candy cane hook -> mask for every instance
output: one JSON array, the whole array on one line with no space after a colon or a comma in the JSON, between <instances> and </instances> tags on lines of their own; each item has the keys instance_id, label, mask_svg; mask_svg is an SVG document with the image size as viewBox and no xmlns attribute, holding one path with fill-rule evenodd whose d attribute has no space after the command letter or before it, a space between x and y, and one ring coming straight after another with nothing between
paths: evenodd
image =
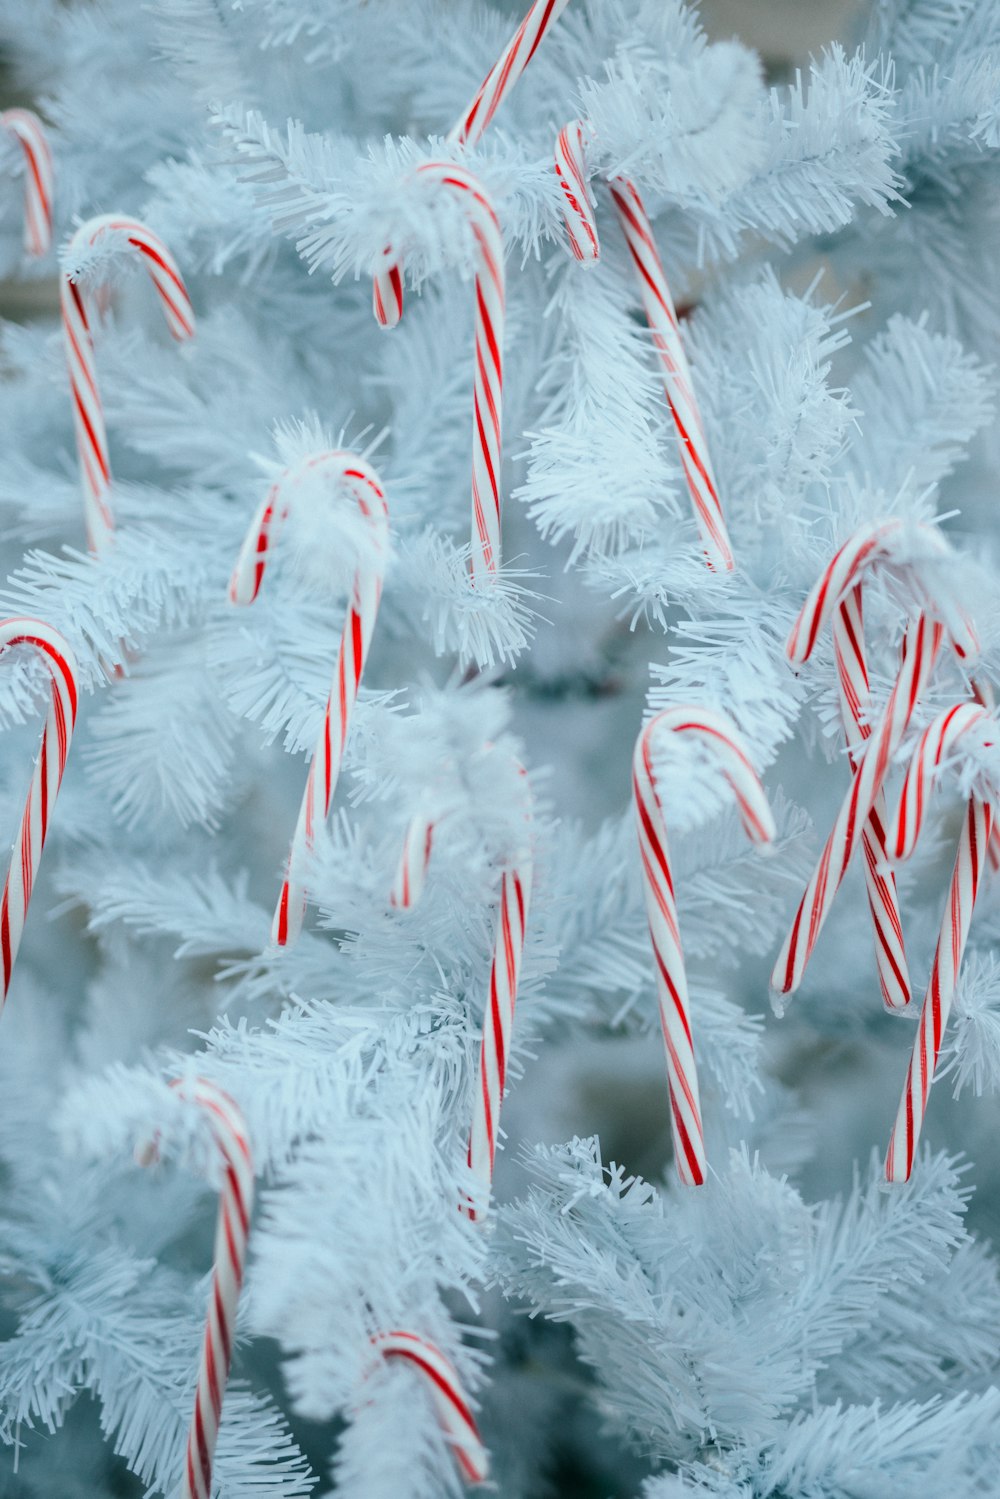
<instances>
[{"instance_id":1,"label":"candy cane hook","mask_svg":"<svg viewBox=\"0 0 1000 1499\"><path fill-rule=\"evenodd\" d=\"M501 447L505 302L504 250L501 229L493 204L477 178L462 166L446 162L427 162L417 169L418 176L461 196L477 246L472 479L472 539L471 572L474 583L490 578L499 570L501 557ZM385 328L397 324L403 310L402 265L390 247L386 252L386 262L375 274L373 301L376 318Z\"/></svg>"},{"instance_id":2,"label":"candy cane hook","mask_svg":"<svg viewBox=\"0 0 1000 1499\"><path fill-rule=\"evenodd\" d=\"M701 707L680 706L657 713L638 734L633 759L633 791L649 929L655 962L661 1024L666 1050L675 1162L681 1182L688 1186L704 1184L707 1164L685 968L678 923L676 899L665 824L652 758L658 741L666 751L668 733L692 734L715 756L735 796L743 827L751 841L759 846L773 841L776 830L768 802L741 736L726 716Z\"/></svg>"},{"instance_id":3,"label":"candy cane hook","mask_svg":"<svg viewBox=\"0 0 1000 1499\"><path fill-rule=\"evenodd\" d=\"M24 218L24 245L26 253L35 258L48 254L52 241L53 193L53 161L46 133L38 116L32 110L13 108L0 113L0 127L16 139L23 153L25 172Z\"/></svg>"},{"instance_id":4,"label":"candy cane hook","mask_svg":"<svg viewBox=\"0 0 1000 1499\"><path fill-rule=\"evenodd\" d=\"M381 481L366 461L347 451L332 450L311 455L281 475L261 504L244 541L230 582L229 599L236 605L250 605L257 597L266 569L274 531L294 497L295 488L311 475L329 475L337 492L343 491L357 503L370 529L374 545L370 556L355 570L351 599L338 651L321 733L312 759L289 854L286 873L272 925L271 940L281 947L293 943L301 931L307 893L303 871L315 842L316 829L329 815L343 758L350 723L379 606L388 548L388 510Z\"/></svg>"},{"instance_id":5,"label":"candy cane hook","mask_svg":"<svg viewBox=\"0 0 1000 1499\"><path fill-rule=\"evenodd\" d=\"M139 221L121 215L107 214L87 220L74 233L64 252L60 291L63 335L70 380L76 438L84 495L88 541L92 551L100 553L113 537L114 519L109 503L112 480L105 417L97 381L96 361L88 313L83 291L74 278L76 265L108 232L122 232L139 255L153 283L172 336L180 342L194 336L194 316L188 293L172 255L159 237Z\"/></svg>"},{"instance_id":6,"label":"candy cane hook","mask_svg":"<svg viewBox=\"0 0 1000 1499\"><path fill-rule=\"evenodd\" d=\"M807 885L771 976L772 1002L778 1009L777 997L797 989L848 866L864 834L890 762L902 742L918 700L925 691L944 636L944 627L923 614L907 626L902 665L880 721L871 733L824 849ZM795 622L785 649L791 663L797 666L807 661L823 628L839 605L862 581L867 570L877 562L891 562L904 525L897 520L860 529L838 550L810 593ZM953 649L963 659L975 652L976 642L970 626L957 625L950 638ZM926 539L944 549L944 544L928 529Z\"/></svg>"},{"instance_id":7,"label":"candy cane hook","mask_svg":"<svg viewBox=\"0 0 1000 1499\"><path fill-rule=\"evenodd\" d=\"M254 1169L249 1133L241 1110L232 1098L214 1083L201 1077L173 1084L182 1100L202 1108L223 1166L210 1294L193 1410L187 1438L181 1499L211 1499L213 1462L235 1339L238 1301L243 1281L254 1192ZM136 1158L145 1165L159 1157L158 1138L139 1147Z\"/></svg>"},{"instance_id":8,"label":"candy cane hook","mask_svg":"<svg viewBox=\"0 0 1000 1499\"><path fill-rule=\"evenodd\" d=\"M427 1339L405 1331L395 1330L375 1336L372 1342L385 1359L403 1359L419 1370L424 1377L438 1419L465 1482L471 1485L484 1483L489 1475L489 1461L472 1412L455 1368L439 1349Z\"/></svg>"},{"instance_id":9,"label":"candy cane hook","mask_svg":"<svg viewBox=\"0 0 1000 1499\"><path fill-rule=\"evenodd\" d=\"M518 29L478 89L471 103L449 133L448 142L471 146L479 141L500 105L511 91L530 62L548 30L565 9L570 0L534 0Z\"/></svg>"},{"instance_id":10,"label":"candy cane hook","mask_svg":"<svg viewBox=\"0 0 1000 1499\"><path fill-rule=\"evenodd\" d=\"M3 983L0 1010L6 1000L54 803L63 777L76 718L78 698L78 669L73 651L63 636L49 625L35 618L15 617L0 621L0 655L18 646L29 646L39 652L51 676L51 697L25 806L5 875L0 913L0 952L2 956Z\"/></svg>"},{"instance_id":11,"label":"candy cane hook","mask_svg":"<svg viewBox=\"0 0 1000 1499\"><path fill-rule=\"evenodd\" d=\"M974 795L967 804L947 901L903 1091L885 1162L885 1176L889 1182L905 1182L910 1176L945 1031L949 1017L994 820L993 806ZM916 845L937 773L943 761L954 754L962 737L979 724L998 725L990 712L975 703L964 703L942 712L924 732L911 759L889 839L897 859L908 859Z\"/></svg>"}]
</instances>

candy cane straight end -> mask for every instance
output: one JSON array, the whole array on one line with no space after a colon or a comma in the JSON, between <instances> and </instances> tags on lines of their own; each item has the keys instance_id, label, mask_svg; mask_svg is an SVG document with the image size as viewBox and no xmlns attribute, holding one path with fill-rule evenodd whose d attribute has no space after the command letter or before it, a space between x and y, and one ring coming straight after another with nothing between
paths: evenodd
<instances>
[{"instance_id":1,"label":"candy cane straight end","mask_svg":"<svg viewBox=\"0 0 1000 1499\"><path fill-rule=\"evenodd\" d=\"M585 128L580 120L574 120L562 129L557 139L555 154L555 168L564 198L563 211L569 245L574 258L585 266L590 267L596 264L600 256L600 247L595 213L591 202L588 174Z\"/></svg>"},{"instance_id":2,"label":"candy cane straight end","mask_svg":"<svg viewBox=\"0 0 1000 1499\"><path fill-rule=\"evenodd\" d=\"M497 110L525 70L549 28L559 17L570 0L534 0L517 31L480 86L468 108L449 133L448 142L464 145L474 145L479 141Z\"/></svg>"},{"instance_id":3,"label":"candy cane straight end","mask_svg":"<svg viewBox=\"0 0 1000 1499\"><path fill-rule=\"evenodd\" d=\"M22 150L25 168L24 215L24 247L27 254L36 259L49 253L52 241L53 197L53 163L46 132L38 116L28 109L13 108L0 113L0 127L16 139Z\"/></svg>"},{"instance_id":4,"label":"candy cane straight end","mask_svg":"<svg viewBox=\"0 0 1000 1499\"><path fill-rule=\"evenodd\" d=\"M482 1484L489 1478L489 1459L456 1369L435 1344L413 1333L396 1330L375 1336L372 1341L384 1358L405 1360L423 1375L439 1423L464 1481L470 1485Z\"/></svg>"}]
</instances>

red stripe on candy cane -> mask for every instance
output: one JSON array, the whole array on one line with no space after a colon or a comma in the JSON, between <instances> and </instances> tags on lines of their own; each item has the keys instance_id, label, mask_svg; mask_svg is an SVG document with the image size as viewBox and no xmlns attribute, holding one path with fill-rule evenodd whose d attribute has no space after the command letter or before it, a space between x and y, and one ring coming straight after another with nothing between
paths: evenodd
<instances>
[{"instance_id":1,"label":"red stripe on candy cane","mask_svg":"<svg viewBox=\"0 0 1000 1499\"><path fill-rule=\"evenodd\" d=\"M901 1098L886 1157L885 1174L889 1182L904 1182L910 1177L943 1038L955 992L994 820L993 806L974 795L968 801L935 954ZM908 767L897 813L887 837L898 859L910 858L919 837L934 783L943 761L954 755L963 736L977 726L997 724L991 713L977 703L963 703L940 713L921 736Z\"/></svg>"},{"instance_id":2,"label":"red stripe on candy cane","mask_svg":"<svg viewBox=\"0 0 1000 1499\"><path fill-rule=\"evenodd\" d=\"M0 620L0 654L23 645L39 652L51 676L51 698L43 729L40 753L34 768L22 817L5 873L0 910L0 962L2 966L2 987L0 1009L6 1000L53 807L63 776L76 719L78 697L77 666L73 651L63 636L49 625L35 618L17 617Z\"/></svg>"},{"instance_id":3,"label":"red stripe on candy cane","mask_svg":"<svg viewBox=\"0 0 1000 1499\"><path fill-rule=\"evenodd\" d=\"M500 480L502 453L503 347L505 315L505 280L503 240L499 222L491 200L477 178L462 166L447 162L427 162L417 169L417 175L430 184L461 195L477 248L475 287L475 332L472 477L472 540L471 573L474 584L496 575L501 561L501 503ZM375 274L373 304L376 318L385 327L395 326L403 310L402 268L391 247L385 250L385 264Z\"/></svg>"},{"instance_id":4,"label":"red stripe on candy cane","mask_svg":"<svg viewBox=\"0 0 1000 1499\"><path fill-rule=\"evenodd\" d=\"M774 821L765 794L739 733L726 716L707 709L680 705L656 714L638 734L633 759L633 792L644 889L667 1063L675 1162L681 1182L687 1185L703 1185L707 1167L697 1072L690 1019L690 1006L664 816L653 766L654 752L658 742L665 760L669 734L693 734L716 759L735 796L744 831L754 844L769 844L775 837Z\"/></svg>"},{"instance_id":5,"label":"red stripe on candy cane","mask_svg":"<svg viewBox=\"0 0 1000 1499\"><path fill-rule=\"evenodd\" d=\"M12 108L0 113L0 127L16 140L23 153L25 170L24 217L24 246L27 254L36 258L48 254L52 241L53 197L54 178L52 156L45 130L37 115L28 109Z\"/></svg>"},{"instance_id":6,"label":"red stripe on candy cane","mask_svg":"<svg viewBox=\"0 0 1000 1499\"><path fill-rule=\"evenodd\" d=\"M192 337L195 330L194 314L184 283L169 250L149 228L136 220L111 213L87 220L76 230L64 251L60 290L63 335L70 380L77 445L83 486L88 540L91 550L98 553L111 541L115 521L108 501L112 482L105 418L96 375L96 363L89 317L82 291L73 278L75 266L107 233L124 232L129 245L138 253L155 287L172 337L180 341Z\"/></svg>"},{"instance_id":7,"label":"red stripe on candy cane","mask_svg":"<svg viewBox=\"0 0 1000 1499\"><path fill-rule=\"evenodd\" d=\"M419 1371L424 1379L441 1428L450 1446L465 1482L471 1485L484 1483L489 1475L489 1460L457 1372L452 1364L432 1342L413 1333L396 1330L374 1336L372 1342L383 1358L403 1360Z\"/></svg>"},{"instance_id":8,"label":"red stripe on candy cane","mask_svg":"<svg viewBox=\"0 0 1000 1499\"><path fill-rule=\"evenodd\" d=\"M469 106L449 133L448 142L469 146L475 145L483 135L496 111L513 88L529 63L548 30L566 8L570 0L535 0L509 43L480 86Z\"/></svg>"},{"instance_id":9,"label":"red stripe on candy cane","mask_svg":"<svg viewBox=\"0 0 1000 1499\"><path fill-rule=\"evenodd\" d=\"M272 941L281 947L293 943L301 930L307 894L303 871L314 845L317 820L325 823L333 800L347 738L351 713L357 696L379 606L388 548L388 510L382 485L375 471L356 454L332 449L306 457L281 475L263 500L246 535L230 582L229 595L232 604L251 605L258 595L273 545L275 525L286 515L297 486L313 474L328 476L334 492L354 499L369 525L375 542L371 559L356 570L319 739L312 759L272 927Z\"/></svg>"}]
</instances>

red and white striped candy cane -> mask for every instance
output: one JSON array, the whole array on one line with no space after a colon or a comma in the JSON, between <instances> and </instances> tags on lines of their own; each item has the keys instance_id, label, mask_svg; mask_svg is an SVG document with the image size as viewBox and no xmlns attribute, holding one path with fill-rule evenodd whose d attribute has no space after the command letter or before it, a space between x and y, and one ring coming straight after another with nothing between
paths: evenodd
<instances>
[{"instance_id":1,"label":"red and white striped candy cane","mask_svg":"<svg viewBox=\"0 0 1000 1499\"><path fill-rule=\"evenodd\" d=\"M571 250L577 260L590 266L600 258L600 248L587 158L588 128L578 118L566 125L558 135L555 153L555 165L564 199L564 218Z\"/></svg>"},{"instance_id":2,"label":"red and white striped candy cane","mask_svg":"<svg viewBox=\"0 0 1000 1499\"><path fill-rule=\"evenodd\" d=\"M886 1180L899 1183L909 1178L957 982L994 818L992 806L974 795L968 801L944 915L903 1092L886 1157ZM997 724L986 709L974 703L964 703L941 713L923 733L908 767L899 806L888 838L897 858L908 859L916 845L938 768L955 750L962 736L978 724Z\"/></svg>"},{"instance_id":3,"label":"red and white striped candy cane","mask_svg":"<svg viewBox=\"0 0 1000 1499\"><path fill-rule=\"evenodd\" d=\"M919 698L925 691L944 636L943 627L923 614L908 626L900 671L880 721L871 734L825 846L805 890L792 925L773 970L771 982L774 997L797 989L848 865L861 840L890 763L902 741ZM847 594L861 582L866 571L877 562L891 562L903 527L902 522L896 520L860 529L839 549L810 592L791 631L785 652L796 667L808 659L822 630ZM971 625L956 623L950 644L963 659L976 650ZM928 529L926 536L931 545L945 545Z\"/></svg>"},{"instance_id":4,"label":"red and white striped candy cane","mask_svg":"<svg viewBox=\"0 0 1000 1499\"><path fill-rule=\"evenodd\" d=\"M484 1483L489 1475L489 1461L474 1418L455 1368L439 1349L427 1339L405 1331L394 1330L372 1338L374 1345L385 1359L402 1359L413 1365L423 1375L440 1424L464 1479L470 1485Z\"/></svg>"},{"instance_id":5,"label":"red and white striped candy cane","mask_svg":"<svg viewBox=\"0 0 1000 1499\"><path fill-rule=\"evenodd\" d=\"M437 821L425 812L419 812L411 819L405 833L399 861L390 896L390 904L397 909L410 909L418 903L423 893L431 857Z\"/></svg>"},{"instance_id":6,"label":"red and white striped candy cane","mask_svg":"<svg viewBox=\"0 0 1000 1499\"><path fill-rule=\"evenodd\" d=\"M282 519L298 485L314 474L329 475L334 491L347 493L357 504L370 527L374 543L371 557L355 570L351 598L338 651L321 733L309 769L306 786L291 844L286 873L272 925L272 940L280 947L294 942L301 930L307 892L302 871L314 846L317 824L321 825L329 814L341 766L350 723L379 606L388 548L388 510L382 483L369 464L355 454L337 449L311 455L285 471L271 488L255 516L242 547L230 583L229 597L234 604L249 605L256 599L265 573L275 525Z\"/></svg>"},{"instance_id":7,"label":"red and white striped candy cane","mask_svg":"<svg viewBox=\"0 0 1000 1499\"><path fill-rule=\"evenodd\" d=\"M194 316L188 293L172 255L159 237L139 221L114 213L89 219L76 230L65 249L60 294L63 333L73 404L75 431L83 485L88 539L91 550L98 553L111 541L115 521L108 501L112 482L105 417L97 381L95 354L85 297L74 277L77 265L105 234L121 231L140 256L158 295L170 332L179 342L194 336Z\"/></svg>"},{"instance_id":8,"label":"red and white striped candy cane","mask_svg":"<svg viewBox=\"0 0 1000 1499\"><path fill-rule=\"evenodd\" d=\"M638 283L654 345L659 358L666 396L678 435L682 463L695 516L710 569L732 571L734 561L714 473L674 305L646 211L636 185L624 177L611 180L610 189L638 279Z\"/></svg>"},{"instance_id":9,"label":"red and white striped candy cane","mask_svg":"<svg viewBox=\"0 0 1000 1499\"><path fill-rule=\"evenodd\" d=\"M666 1050L675 1162L681 1182L691 1186L704 1184L707 1164L685 968L665 823L653 766L656 741L665 747L666 733L693 734L720 762L721 770L733 790L744 830L755 845L771 843L776 830L767 799L740 735L727 717L711 710L686 705L661 711L644 726L637 739L633 759L633 791L649 928L655 962L661 1024Z\"/></svg>"},{"instance_id":10,"label":"red and white striped candy cane","mask_svg":"<svg viewBox=\"0 0 1000 1499\"><path fill-rule=\"evenodd\" d=\"M416 169L428 182L462 195L478 251L475 285L475 348L472 476L472 540L471 573L474 584L497 573L501 559L501 493L503 369L505 306L504 248L500 224L490 198L476 177L462 166L446 162L429 162ZM401 264L387 251L390 260L374 277L374 307L376 318L385 327L395 326L402 313L403 301Z\"/></svg>"},{"instance_id":11,"label":"red and white striped candy cane","mask_svg":"<svg viewBox=\"0 0 1000 1499\"><path fill-rule=\"evenodd\" d=\"M471 103L449 133L448 141L468 146L475 145L483 135L497 109L511 91L530 62L547 31L565 9L570 0L534 0L517 31L480 86Z\"/></svg>"},{"instance_id":12,"label":"red and white striped candy cane","mask_svg":"<svg viewBox=\"0 0 1000 1499\"><path fill-rule=\"evenodd\" d=\"M0 620L0 654L21 645L38 650L51 676L51 697L25 806L4 879L0 916L0 945L3 985L0 995L0 1009L6 1000L54 803L61 784L75 724L78 700L77 665L72 649L60 633L42 621L24 616Z\"/></svg>"},{"instance_id":13,"label":"red and white striped candy cane","mask_svg":"<svg viewBox=\"0 0 1000 1499\"><path fill-rule=\"evenodd\" d=\"M211 1499L213 1461L236 1332L237 1305L243 1281L254 1192L254 1169L249 1133L240 1108L228 1094L212 1082L201 1078L178 1085L179 1096L205 1110L214 1143L223 1161L223 1183L220 1197L207 1318L192 1416L188 1434L181 1499Z\"/></svg>"},{"instance_id":14,"label":"red and white striped candy cane","mask_svg":"<svg viewBox=\"0 0 1000 1499\"><path fill-rule=\"evenodd\" d=\"M862 840L866 886L875 939L875 954L883 1002L888 1010L898 1011L909 1005L911 994L894 873L887 868L887 812L884 793L880 787L864 826ZM871 700L864 638L862 588L857 584L842 600L833 616L833 640L842 717L852 773L856 772L872 728L868 718Z\"/></svg>"},{"instance_id":15,"label":"red and white striped candy cane","mask_svg":"<svg viewBox=\"0 0 1000 1499\"><path fill-rule=\"evenodd\" d=\"M992 683L986 678L980 676L972 680L971 685L975 701L992 712L996 706L996 696ZM1000 871L1000 822L994 819L987 848L990 865L995 873Z\"/></svg>"},{"instance_id":16,"label":"red and white striped candy cane","mask_svg":"<svg viewBox=\"0 0 1000 1499\"><path fill-rule=\"evenodd\" d=\"M16 139L23 152L25 171L24 222L24 244L26 253L34 257L41 257L49 251L52 241L53 197L53 161L46 133L38 116L28 109L12 108L0 113L0 127Z\"/></svg>"}]
</instances>

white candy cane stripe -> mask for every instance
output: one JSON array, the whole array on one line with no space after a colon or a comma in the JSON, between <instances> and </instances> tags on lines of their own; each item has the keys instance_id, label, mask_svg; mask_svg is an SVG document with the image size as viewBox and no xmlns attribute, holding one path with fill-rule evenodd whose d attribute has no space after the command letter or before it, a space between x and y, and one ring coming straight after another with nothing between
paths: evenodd
<instances>
[{"instance_id":1,"label":"white candy cane stripe","mask_svg":"<svg viewBox=\"0 0 1000 1499\"><path fill-rule=\"evenodd\" d=\"M886 1157L885 1172L887 1181L902 1182L909 1178L963 957L993 821L992 807L973 795L967 805L945 911L903 1092ZM897 814L890 832L890 843L899 858L908 858L915 846L931 794L935 774L944 759L953 753L960 738L977 724L994 722L991 715L980 705L965 703L940 714L922 735L908 768Z\"/></svg>"},{"instance_id":2,"label":"white candy cane stripe","mask_svg":"<svg viewBox=\"0 0 1000 1499\"><path fill-rule=\"evenodd\" d=\"M84 292L74 279L76 263L89 260L88 252L109 232L126 233L129 244L138 252L157 292L172 336L179 341L193 336L195 324L190 299L173 257L158 236L137 220L111 213L90 219L77 229L66 248L60 282L60 298L64 341L70 381L77 444L84 495L89 546L98 553L109 543L115 526L108 501L112 482L105 418L97 381L95 354Z\"/></svg>"},{"instance_id":3,"label":"white candy cane stripe","mask_svg":"<svg viewBox=\"0 0 1000 1499\"><path fill-rule=\"evenodd\" d=\"M381 481L367 462L351 452L332 450L311 455L286 471L272 487L255 516L242 547L230 583L229 597L234 604L250 604L256 599L265 571L274 528L294 498L295 486L316 473L329 475L333 492L346 494L356 502L373 532L373 557L356 571L320 736L312 759L272 927L272 939L279 947L293 943L301 931L307 893L303 869L314 846L316 830L327 819L335 792L350 723L379 606L388 547L388 510Z\"/></svg>"},{"instance_id":4,"label":"white candy cane stripe","mask_svg":"<svg viewBox=\"0 0 1000 1499\"><path fill-rule=\"evenodd\" d=\"M816 867L808 883L772 973L771 986L776 996L797 989L848 865L860 841L892 757L900 746L917 702L926 689L943 637L943 628L923 615L908 628L904 658L882 717L870 738Z\"/></svg>"},{"instance_id":5,"label":"white candy cane stripe","mask_svg":"<svg viewBox=\"0 0 1000 1499\"><path fill-rule=\"evenodd\" d=\"M51 699L24 809L5 875L0 913L0 949L3 981L0 1008L6 1000L54 803L60 787L75 724L78 700L77 665L72 649L62 635L46 623L33 618L17 617L0 620L0 654L22 645L39 651L51 676Z\"/></svg>"},{"instance_id":6,"label":"white candy cane stripe","mask_svg":"<svg viewBox=\"0 0 1000 1499\"><path fill-rule=\"evenodd\" d=\"M647 914L655 964L662 1030L666 1049L675 1161L681 1183L700 1186L706 1179L706 1158L685 966L678 925L676 900L665 825L653 764L657 741L665 758L667 733L694 734L719 761L721 770L733 790L744 829L754 844L770 843L776 832L768 802L740 735L727 717L708 709L681 705L655 715L638 734L633 759L633 790Z\"/></svg>"},{"instance_id":7,"label":"white candy cane stripe","mask_svg":"<svg viewBox=\"0 0 1000 1499\"><path fill-rule=\"evenodd\" d=\"M599 240L590 184L586 151L588 138L587 127L579 120L573 120L558 135L555 153L555 165L564 199L564 218L571 250L575 259L590 266L598 260L600 253Z\"/></svg>"},{"instance_id":8,"label":"white candy cane stripe","mask_svg":"<svg viewBox=\"0 0 1000 1499\"><path fill-rule=\"evenodd\" d=\"M565 9L570 0L534 0L517 31L480 86L470 105L449 133L448 141L465 145L475 145L483 135L497 109L515 85L528 65L550 26L554 23Z\"/></svg>"},{"instance_id":9,"label":"white candy cane stripe","mask_svg":"<svg viewBox=\"0 0 1000 1499\"><path fill-rule=\"evenodd\" d=\"M888 1010L900 1010L909 1004L911 993L894 875L888 870L886 840L887 814L884 793L880 788L864 827L862 838L866 887L875 936L876 961L883 1001ZM871 701L864 636L862 590L857 584L844 598L833 615L833 639L842 716L852 772L856 772L860 755L872 732L868 717Z\"/></svg>"},{"instance_id":10,"label":"white candy cane stripe","mask_svg":"<svg viewBox=\"0 0 1000 1499\"><path fill-rule=\"evenodd\" d=\"M221 1088L203 1078L179 1085L180 1096L204 1110L223 1164L223 1182L220 1198L206 1326L192 1416L188 1434L182 1490L183 1499L211 1499L213 1461L235 1337L238 1300L243 1280L254 1191L254 1170L249 1134L240 1108Z\"/></svg>"},{"instance_id":11,"label":"white candy cane stripe","mask_svg":"<svg viewBox=\"0 0 1000 1499\"><path fill-rule=\"evenodd\" d=\"M735 566L710 457L672 298L643 203L634 182L617 177L609 185L637 276L640 292L660 363L666 396L678 434L681 457L694 512L709 568L730 571Z\"/></svg>"},{"instance_id":12,"label":"white candy cane stripe","mask_svg":"<svg viewBox=\"0 0 1000 1499\"><path fill-rule=\"evenodd\" d=\"M487 1002L485 1009L478 1075L473 1100L473 1113L467 1159L474 1181L474 1199L461 1207L471 1220L482 1220L486 1215L494 1169L501 1107L504 1093L526 929L533 872L530 838L531 808L526 773L521 765L517 766L524 785L526 830L523 844L503 872Z\"/></svg>"},{"instance_id":13,"label":"white candy cane stripe","mask_svg":"<svg viewBox=\"0 0 1000 1499\"><path fill-rule=\"evenodd\" d=\"M419 813L411 819L406 831L398 865L390 896L390 905L400 909L410 909L418 903L423 893L431 857L436 824L434 819L423 813Z\"/></svg>"},{"instance_id":14,"label":"white candy cane stripe","mask_svg":"<svg viewBox=\"0 0 1000 1499\"><path fill-rule=\"evenodd\" d=\"M22 150L25 168L24 225L24 247L29 256L38 257L47 254L52 242L53 192L53 161L46 133L38 116L27 109L13 108L0 113L0 127L16 138Z\"/></svg>"},{"instance_id":15,"label":"white candy cane stripe","mask_svg":"<svg viewBox=\"0 0 1000 1499\"><path fill-rule=\"evenodd\" d=\"M376 1336L372 1341L385 1359L402 1359L414 1366L424 1377L441 1427L452 1449L460 1471L466 1483L473 1485L485 1482L489 1475L489 1460L457 1372L451 1363L433 1343L415 1334L396 1330Z\"/></svg>"},{"instance_id":16,"label":"white candy cane stripe","mask_svg":"<svg viewBox=\"0 0 1000 1499\"><path fill-rule=\"evenodd\" d=\"M503 350L505 311L505 278L503 238L494 206L477 178L463 167L449 162L428 162L416 170L430 182L462 195L478 251L475 284L475 348L472 475L472 546L471 571L474 583L498 572L501 558L501 440L503 385ZM402 313L402 278L400 262L392 258L375 276L374 307L376 317L384 326L392 326Z\"/></svg>"}]
</instances>

